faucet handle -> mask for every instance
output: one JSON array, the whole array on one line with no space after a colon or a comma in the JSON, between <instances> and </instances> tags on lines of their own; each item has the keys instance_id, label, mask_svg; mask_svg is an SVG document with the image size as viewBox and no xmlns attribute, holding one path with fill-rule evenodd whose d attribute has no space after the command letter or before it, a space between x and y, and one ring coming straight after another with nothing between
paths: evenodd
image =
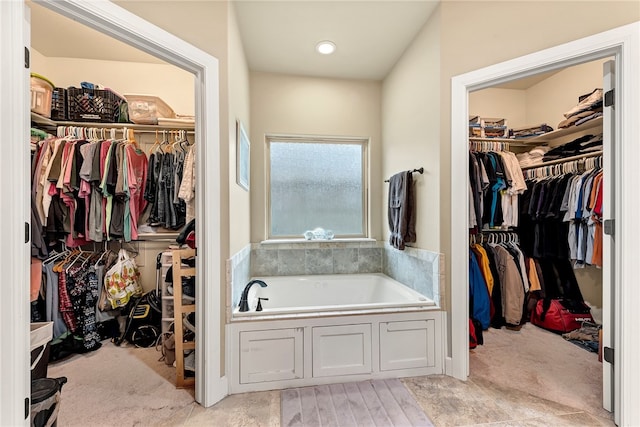
<instances>
[{"instance_id":1,"label":"faucet handle","mask_svg":"<svg viewBox=\"0 0 640 427\"><path fill-rule=\"evenodd\" d=\"M261 303L262 300L264 300L268 301L269 299L270 298L266 298L258 297L258 301L256 309L256 311L262 311L263 309Z\"/></svg>"}]
</instances>

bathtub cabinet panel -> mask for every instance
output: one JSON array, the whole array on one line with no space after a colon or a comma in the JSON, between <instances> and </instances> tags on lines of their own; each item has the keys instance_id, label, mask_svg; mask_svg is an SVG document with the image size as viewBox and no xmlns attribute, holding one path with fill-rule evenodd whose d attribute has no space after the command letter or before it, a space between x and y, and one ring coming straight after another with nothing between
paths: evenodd
<instances>
[{"instance_id":1,"label":"bathtub cabinet panel","mask_svg":"<svg viewBox=\"0 0 640 427\"><path fill-rule=\"evenodd\" d=\"M435 342L435 320L419 320L415 321L380 322L380 370L385 371L403 369L434 367L436 363Z\"/></svg>"},{"instance_id":2,"label":"bathtub cabinet panel","mask_svg":"<svg viewBox=\"0 0 640 427\"><path fill-rule=\"evenodd\" d=\"M358 325L349 325L318 327L313 328L312 341L313 377L319 377L372 373L371 352L372 347L371 332L371 324L360 324Z\"/></svg>"},{"instance_id":3,"label":"bathtub cabinet panel","mask_svg":"<svg viewBox=\"0 0 640 427\"><path fill-rule=\"evenodd\" d=\"M246 331L240 333L240 384L253 383L297 379L304 377L303 360L303 330L299 327L298 328L284 329L257 331Z\"/></svg>"}]
</instances>

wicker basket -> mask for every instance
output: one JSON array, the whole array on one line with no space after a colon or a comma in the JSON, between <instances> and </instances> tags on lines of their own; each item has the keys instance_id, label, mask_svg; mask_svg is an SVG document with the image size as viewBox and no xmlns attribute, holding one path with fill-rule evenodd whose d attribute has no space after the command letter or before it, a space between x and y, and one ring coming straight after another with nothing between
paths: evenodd
<instances>
[{"instance_id":1,"label":"wicker basket","mask_svg":"<svg viewBox=\"0 0 640 427\"><path fill-rule=\"evenodd\" d=\"M119 112L119 105L123 100L112 92L107 90L78 88L70 87L67 90L68 119L72 121L114 122L118 122Z\"/></svg>"}]
</instances>

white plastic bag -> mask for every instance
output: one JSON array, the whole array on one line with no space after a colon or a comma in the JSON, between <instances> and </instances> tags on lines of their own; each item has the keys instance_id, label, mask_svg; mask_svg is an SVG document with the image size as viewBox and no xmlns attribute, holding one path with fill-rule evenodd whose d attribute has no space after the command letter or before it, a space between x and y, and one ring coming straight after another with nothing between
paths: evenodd
<instances>
[{"instance_id":1,"label":"white plastic bag","mask_svg":"<svg viewBox=\"0 0 640 427\"><path fill-rule=\"evenodd\" d=\"M104 286L107 293L107 297L113 309L125 306L133 295L137 296L142 295L143 290L140 281L140 274L134 259L129 254L125 249L120 249L118 256L118 261L106 272L104 280Z\"/></svg>"}]
</instances>

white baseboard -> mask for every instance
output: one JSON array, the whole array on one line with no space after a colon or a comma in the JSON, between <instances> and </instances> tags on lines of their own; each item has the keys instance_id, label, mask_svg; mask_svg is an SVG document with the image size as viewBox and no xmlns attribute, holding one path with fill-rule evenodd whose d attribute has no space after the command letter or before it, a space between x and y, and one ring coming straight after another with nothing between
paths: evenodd
<instances>
[{"instance_id":1,"label":"white baseboard","mask_svg":"<svg viewBox=\"0 0 640 427\"><path fill-rule=\"evenodd\" d=\"M452 358L447 356L444 361L445 369L445 374L449 376L453 376L452 367Z\"/></svg>"}]
</instances>

